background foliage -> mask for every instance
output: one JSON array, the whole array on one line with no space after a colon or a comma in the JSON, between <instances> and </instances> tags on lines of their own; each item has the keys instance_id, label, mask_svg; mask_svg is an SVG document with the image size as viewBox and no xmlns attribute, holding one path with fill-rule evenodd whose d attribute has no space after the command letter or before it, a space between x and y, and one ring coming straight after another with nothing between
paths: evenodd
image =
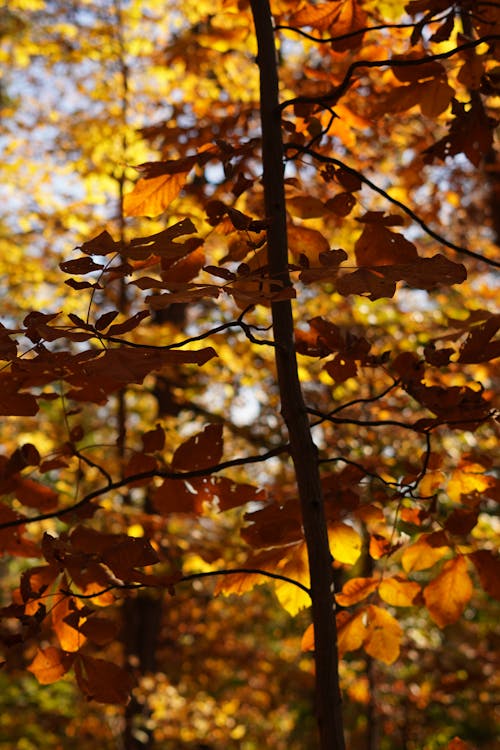
<instances>
[{"instance_id":1,"label":"background foliage","mask_svg":"<svg viewBox=\"0 0 500 750\"><path fill-rule=\"evenodd\" d=\"M294 478L279 406L268 304L279 295L268 279L261 177L258 70L251 14L245 1L60 2L48 0L14 0L0 9L2 196L0 219L0 269L3 292L0 389L1 439L2 641L5 645L0 746L20 748L119 747L303 748L315 746L307 564ZM300 376L318 449L338 592L338 620L348 746L385 750L493 748L498 606L498 427L495 399L498 388L498 163L493 144L499 104L499 7L489 2L333 0L316 4L278 0L272 4L279 43L289 239Z\"/></svg>"}]
</instances>

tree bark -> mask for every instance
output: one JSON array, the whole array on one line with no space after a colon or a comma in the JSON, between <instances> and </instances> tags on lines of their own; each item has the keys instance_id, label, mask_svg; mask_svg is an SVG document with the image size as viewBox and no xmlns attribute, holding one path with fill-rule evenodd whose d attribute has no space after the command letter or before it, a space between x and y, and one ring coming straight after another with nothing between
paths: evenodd
<instances>
[{"instance_id":1,"label":"tree bark","mask_svg":"<svg viewBox=\"0 0 500 750\"><path fill-rule=\"evenodd\" d=\"M311 585L312 615L315 636L316 706L321 750L344 750L341 696L339 684L336 624L335 620L332 564L317 457L317 450L312 438L308 417L300 385L294 341L294 327L291 300L285 300L272 303L272 311L278 383L280 392L282 414L287 426L301 507L303 528L308 552ZM273 24L268 0L250 0L258 45L258 64L260 72L260 86L264 193L267 228L267 245L270 277L277 282L277 287L290 287L284 185L284 158L278 90L278 76Z\"/></svg>"}]
</instances>

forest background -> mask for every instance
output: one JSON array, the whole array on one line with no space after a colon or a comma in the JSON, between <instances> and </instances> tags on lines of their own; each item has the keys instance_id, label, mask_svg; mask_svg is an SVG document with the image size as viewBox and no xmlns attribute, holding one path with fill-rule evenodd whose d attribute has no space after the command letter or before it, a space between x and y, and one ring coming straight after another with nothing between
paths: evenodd
<instances>
[{"instance_id":1,"label":"forest background","mask_svg":"<svg viewBox=\"0 0 500 750\"><path fill-rule=\"evenodd\" d=\"M11 0L0 8L2 195L0 214L1 323L0 344L2 619L3 668L0 674L0 747L22 750L110 748L317 748L315 666L310 607L311 540L297 477L301 462L285 411L276 315L292 301L298 370L308 423L318 452L308 467L319 477L333 563L343 711L347 747L386 750L493 749L496 739L499 566L495 551L498 538L498 311L500 180L494 138L500 99L500 6L495 2L332 0L318 3L279 1L271 3L278 49L282 149L274 152L284 163L289 277L272 271L272 207L264 194L260 68L253 15L266 16L266 3L225 0L176 2Z\"/></svg>"}]
</instances>

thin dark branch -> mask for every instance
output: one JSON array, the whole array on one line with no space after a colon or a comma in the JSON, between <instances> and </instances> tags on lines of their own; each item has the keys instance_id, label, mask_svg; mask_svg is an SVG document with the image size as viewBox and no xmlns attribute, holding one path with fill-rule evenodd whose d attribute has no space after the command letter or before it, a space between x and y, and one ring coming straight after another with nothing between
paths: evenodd
<instances>
[{"instance_id":1,"label":"thin dark branch","mask_svg":"<svg viewBox=\"0 0 500 750\"><path fill-rule=\"evenodd\" d=\"M322 106L326 104L333 105L346 93L350 86L353 75L357 69L366 68L393 67L391 68L416 66L443 59L447 59L463 51L474 48L484 43L500 40L500 34L491 34L484 37L466 42L448 51L413 59L360 60L356 60L349 66L342 82L328 93L317 96L300 96L287 100L279 105L279 111L296 104L317 104Z\"/></svg>"},{"instance_id":2,"label":"thin dark branch","mask_svg":"<svg viewBox=\"0 0 500 750\"><path fill-rule=\"evenodd\" d=\"M112 477L104 467L88 458L82 453L78 450L74 449L74 455L89 467L97 469L107 481L108 485L112 484Z\"/></svg>"},{"instance_id":3,"label":"thin dark branch","mask_svg":"<svg viewBox=\"0 0 500 750\"><path fill-rule=\"evenodd\" d=\"M300 145L301 144L288 143L285 147L285 151L293 150L299 153L306 153L322 163L333 164L340 167L348 173L356 176L365 184L388 201L397 207L423 229L426 234L434 239L444 246L449 248L460 254L470 257L496 268L500 268L500 261L493 260L450 241L435 231L410 208L399 200L393 197L385 190L377 185L361 172L349 166L336 158L324 155L314 150ZM292 159L297 158L297 154L290 158Z\"/></svg>"},{"instance_id":4,"label":"thin dark branch","mask_svg":"<svg viewBox=\"0 0 500 750\"><path fill-rule=\"evenodd\" d=\"M332 416L348 408L359 404L372 403L378 401L400 384L400 380L395 380L392 384L375 396L355 399L340 405L334 409L328 412L328 416ZM314 422L311 426L315 426Z\"/></svg>"},{"instance_id":5,"label":"thin dark branch","mask_svg":"<svg viewBox=\"0 0 500 750\"><path fill-rule=\"evenodd\" d=\"M168 586L174 587L178 584L209 577L244 574L249 575L259 575L284 582L295 586L310 596L310 589L300 582L287 576L275 573L258 568L243 568L225 569L195 573L179 577L172 581ZM129 583L117 583L108 586L96 592L89 594L79 594L70 589L64 590L60 593L80 599L92 599L114 590L132 590L153 587L157 588L159 584Z\"/></svg>"},{"instance_id":6,"label":"thin dark branch","mask_svg":"<svg viewBox=\"0 0 500 750\"><path fill-rule=\"evenodd\" d=\"M397 482L392 482L385 479L377 473L369 470L362 464L344 457L332 457L328 458L324 458L318 459L318 465L325 465L331 463L343 463L356 468L363 472L365 476L370 477L380 482L388 487L394 488L399 486Z\"/></svg>"},{"instance_id":7,"label":"thin dark branch","mask_svg":"<svg viewBox=\"0 0 500 750\"><path fill-rule=\"evenodd\" d=\"M343 417L334 417L312 408L307 408L308 413L321 418L312 426L316 426L322 422L327 421L335 424L356 425L362 427L397 427L415 432L419 434L426 434L439 427L445 425L449 426L469 424L474 425L484 422L495 415L494 410L480 418L463 419L449 420L444 418L441 422L424 427L419 426L419 421L412 423L407 423L396 420L365 420Z\"/></svg>"},{"instance_id":8,"label":"thin dark branch","mask_svg":"<svg viewBox=\"0 0 500 750\"><path fill-rule=\"evenodd\" d=\"M316 37L296 27L287 25L279 24L274 27L275 31L284 30L291 31L319 44L334 43L346 40L360 36L371 31L398 29L413 28L422 24L422 20L417 22L397 24L382 24L368 27L364 27L341 35L329 37ZM426 23L431 22L438 23L446 17L433 18L437 12L427 14L424 21Z\"/></svg>"},{"instance_id":9,"label":"thin dark branch","mask_svg":"<svg viewBox=\"0 0 500 750\"><path fill-rule=\"evenodd\" d=\"M54 518L60 518L76 511L88 504L93 500L109 492L123 488L135 482L156 477L169 479L184 480L200 477L209 476L225 469L240 466L267 461L270 458L288 452L289 444L276 447L262 454L228 460L207 468L183 472L176 472L164 470L153 470L132 475L110 483L105 486L92 491L85 495L82 499L70 506L28 518L24 517L0 524L0 530L22 526L33 523Z\"/></svg>"},{"instance_id":10,"label":"thin dark branch","mask_svg":"<svg viewBox=\"0 0 500 750\"><path fill-rule=\"evenodd\" d=\"M95 335L101 340L134 348L143 349L149 349L165 351L178 349L187 345L198 342L217 334L232 328L241 328L247 338L254 344L262 345L275 346L274 341L256 338L253 331L258 330L262 330L258 327L245 323L241 317L236 320L221 324L209 330L196 335L171 344L157 345L134 342L120 337L111 336L104 333L95 331Z\"/></svg>"}]
</instances>

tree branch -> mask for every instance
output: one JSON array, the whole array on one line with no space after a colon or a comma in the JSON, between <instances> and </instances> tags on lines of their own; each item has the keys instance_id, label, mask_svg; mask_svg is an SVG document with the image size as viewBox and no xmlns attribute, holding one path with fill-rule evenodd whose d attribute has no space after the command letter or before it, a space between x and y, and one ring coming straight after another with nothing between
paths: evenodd
<instances>
[{"instance_id":1,"label":"tree branch","mask_svg":"<svg viewBox=\"0 0 500 750\"><path fill-rule=\"evenodd\" d=\"M426 234L434 239L444 246L449 248L460 254L470 257L496 268L500 268L500 261L496 261L450 241L435 231L411 209L399 200L395 198L368 178L361 172L349 166L342 161L333 157L324 155L308 147L293 143L286 143L284 151L293 150L299 153L306 153L322 163L333 164L340 167L348 173L356 176L363 183L397 207L423 229ZM290 158L293 160L297 158L297 154Z\"/></svg>"}]
</instances>

